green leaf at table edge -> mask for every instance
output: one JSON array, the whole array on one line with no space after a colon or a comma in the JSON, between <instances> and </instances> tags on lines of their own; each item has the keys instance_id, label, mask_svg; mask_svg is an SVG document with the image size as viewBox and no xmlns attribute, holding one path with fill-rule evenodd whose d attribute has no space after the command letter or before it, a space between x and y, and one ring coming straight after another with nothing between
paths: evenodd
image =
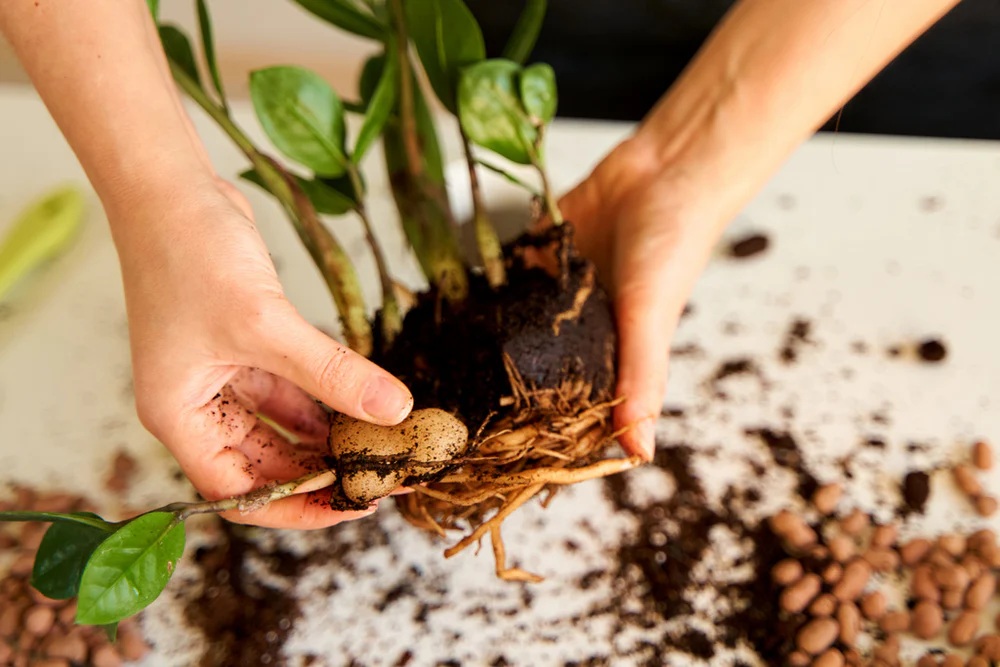
<instances>
[{"instance_id":1,"label":"green leaf at table edge","mask_svg":"<svg viewBox=\"0 0 1000 667\"><path fill-rule=\"evenodd\" d=\"M360 36L378 40L383 40L387 32L387 26L383 25L376 17L362 12L356 7L350 3L342 0L292 0L299 6L316 16L346 31Z\"/></svg>"},{"instance_id":2,"label":"green leaf at table edge","mask_svg":"<svg viewBox=\"0 0 1000 667\"><path fill-rule=\"evenodd\" d=\"M550 65L543 63L537 63L523 69L519 78L519 90L522 102L532 121L539 125L549 124L555 116L557 109L557 98L555 74Z\"/></svg>"},{"instance_id":3,"label":"green leaf at table edge","mask_svg":"<svg viewBox=\"0 0 1000 667\"><path fill-rule=\"evenodd\" d=\"M483 60L486 56L485 42L479 25L474 16L462 0L422 0L415 2L411 0L404 5L405 19L409 36L415 47L433 90L448 110L455 113L457 109L457 97L458 79L461 68Z\"/></svg>"},{"instance_id":4,"label":"green leaf at table edge","mask_svg":"<svg viewBox=\"0 0 1000 667\"><path fill-rule=\"evenodd\" d=\"M517 63L504 59L490 59L462 69L459 85L459 119L463 130L472 142L499 154L515 163L528 164L532 163L534 142L537 138L537 130L526 113L520 97L519 78L522 68Z\"/></svg>"},{"instance_id":5,"label":"green leaf at table edge","mask_svg":"<svg viewBox=\"0 0 1000 667\"><path fill-rule=\"evenodd\" d=\"M190 40L184 32L174 25L164 24L159 27L160 40L167 58L174 63L197 84L199 88L203 88L200 73L197 66Z\"/></svg>"},{"instance_id":6,"label":"green leaf at table edge","mask_svg":"<svg viewBox=\"0 0 1000 667\"><path fill-rule=\"evenodd\" d=\"M226 97L220 73L218 69L211 18L205 0L197 0L197 7L199 30L201 36L204 55L214 87L218 94L223 108L228 108Z\"/></svg>"},{"instance_id":7,"label":"green leaf at table edge","mask_svg":"<svg viewBox=\"0 0 1000 667\"><path fill-rule=\"evenodd\" d=\"M294 174L296 181L311 202L318 213L329 215L341 215L354 210L357 204L354 200L330 185L320 180L308 179ZM256 185L267 191L267 187L260 175L253 169L249 169L239 174L239 178Z\"/></svg>"},{"instance_id":8,"label":"green leaf at table edge","mask_svg":"<svg viewBox=\"0 0 1000 667\"><path fill-rule=\"evenodd\" d=\"M308 167L320 176L336 177L344 174L349 163L344 148L345 130L343 106L338 95L326 81L313 71L298 66L276 66L253 71L250 77L250 94L256 114L265 132L278 149L292 159ZM330 122L328 127L323 126L325 120Z\"/></svg>"},{"instance_id":9,"label":"green leaf at table edge","mask_svg":"<svg viewBox=\"0 0 1000 667\"><path fill-rule=\"evenodd\" d=\"M384 61L380 77L373 93L367 103L367 110L353 150L352 159L356 165L360 163L366 152L381 134L392 112L396 102L396 95L399 72L399 63L390 50L387 57Z\"/></svg>"},{"instance_id":10,"label":"green leaf at table edge","mask_svg":"<svg viewBox=\"0 0 1000 667\"><path fill-rule=\"evenodd\" d=\"M531 55L541 30L547 10L547 0L526 0L525 6L504 48L503 57L523 65Z\"/></svg>"},{"instance_id":11,"label":"green leaf at table edge","mask_svg":"<svg viewBox=\"0 0 1000 667\"><path fill-rule=\"evenodd\" d=\"M184 525L175 514L167 512L152 512L140 516L126 524L103 542L91 557L81 579L76 620L79 625L109 625L136 614L155 600L169 581L183 553L185 541ZM148 580L141 582L130 581L129 574L137 567L152 567L151 571L139 573L148 575ZM138 555L117 563L126 549L138 550ZM102 568L112 571L109 580ZM137 544L130 546L126 540L131 540ZM119 590L124 582L126 590Z\"/></svg>"},{"instance_id":12,"label":"green leaf at table edge","mask_svg":"<svg viewBox=\"0 0 1000 667\"><path fill-rule=\"evenodd\" d=\"M94 551L111 534L106 530L84 524L59 522L52 524L43 537L36 554L30 584L37 590L51 599L68 599L76 596L79 586L79 582L87 562Z\"/></svg>"}]
</instances>

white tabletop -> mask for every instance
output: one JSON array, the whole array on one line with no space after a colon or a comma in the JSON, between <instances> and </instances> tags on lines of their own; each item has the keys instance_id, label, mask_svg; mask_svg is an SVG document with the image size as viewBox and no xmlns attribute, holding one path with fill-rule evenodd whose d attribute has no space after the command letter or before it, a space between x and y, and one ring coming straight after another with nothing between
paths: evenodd
<instances>
[{"instance_id":1,"label":"white tabletop","mask_svg":"<svg viewBox=\"0 0 1000 667\"><path fill-rule=\"evenodd\" d=\"M772 467L759 479L747 461L762 460L760 444L744 435L745 428L786 425L796 435L814 474L822 480L843 478L842 458L855 455L847 502L891 512L900 475L912 466L929 467L962 455L969 439L1000 434L1000 144L838 136L815 139L800 149L731 226L726 239L758 229L772 238L767 253L740 262L716 256L692 296L694 314L683 322L675 347L694 343L704 351L674 360L668 406L687 409L688 418L661 422L663 442L684 442L700 452L693 463L713 498L733 482L762 488L769 508L786 502L795 482L790 472ZM611 655L611 664L633 664L627 649L643 638L656 642L668 626L614 628L612 610L640 607L638 591L607 575L584 591L577 580L591 570L615 571L615 546L634 533L637 518L611 508L600 482L588 482L559 495L547 510L528 506L505 524L510 556L547 577L526 604L522 587L493 581L489 550L444 561L443 544L415 532L388 506L369 524L351 524L325 535L273 534L294 549L308 550L369 536L367 548L351 551L333 566L314 566L298 584L307 611L285 649L290 656L318 653L321 664L393 665L409 650L411 665L433 665L450 658L465 664L488 664L502 654L511 665L544 665ZM112 452L126 448L143 462L140 482L128 500L139 509L188 496L190 487L173 479L173 460L138 423L132 402L126 324L116 258L98 202L92 197L84 235L70 252L14 295L0 317L0 479L96 494L111 515L118 511L100 484ZM81 170L44 108L29 89L0 88L0 220L5 224L33 197L68 179L86 185ZM309 320L334 329L333 307L307 256L276 206L250 185L239 185L249 195L289 296ZM630 128L616 124L558 122L550 137L550 160L559 188L578 180ZM157 647L147 665L186 665L198 651L198 637L179 625L179 604L168 593L144 614L144 628ZM748 375L727 380L728 401L715 400L704 382L723 360L754 356L767 379L767 388ZM886 356L884 348L928 335L943 337L950 353L943 364L928 365ZM961 500L944 481L935 483L929 513L913 526L936 532L958 518ZM194 116L221 174L233 177L244 163L223 135L198 113ZM812 321L815 344L805 346L792 366L778 362L778 350L788 324L798 315ZM630 493L642 504L670 495L670 475L652 467L629 474ZM372 267L356 223L341 219L331 224L368 277ZM388 226L394 220L375 157L371 162L374 216ZM404 246L392 230L384 232L391 262L403 262ZM489 192L493 202L509 202L514 192L491 178ZM385 607L385 593L404 582L415 592ZM245 105L236 114L256 138L262 136ZM711 628L711 594L693 624ZM872 435L886 439L884 451L858 447ZM421 601L434 607L423 624L414 618ZM404 279L419 285L415 264L406 259ZM364 285L371 303L378 295L371 279ZM867 344L867 355L856 352L856 341Z\"/></svg>"}]
</instances>

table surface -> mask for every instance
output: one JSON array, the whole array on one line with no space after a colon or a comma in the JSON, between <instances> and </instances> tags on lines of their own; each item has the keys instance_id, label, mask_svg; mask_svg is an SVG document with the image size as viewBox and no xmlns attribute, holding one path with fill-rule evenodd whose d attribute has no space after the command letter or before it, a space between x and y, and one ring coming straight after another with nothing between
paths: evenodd
<instances>
[{"instance_id":1,"label":"table surface","mask_svg":"<svg viewBox=\"0 0 1000 667\"><path fill-rule=\"evenodd\" d=\"M688 353L675 355L667 406L688 416L660 419L662 444L685 442L713 507L731 485L762 490L762 500L747 516L791 502L794 473L766 461L760 443L744 433L748 428L779 425L795 434L812 473L821 480L846 480L850 503L889 515L898 501L898 478L911 467L931 468L961 456L969 439L1000 435L1000 350L1000 144L824 135L802 146L733 223L692 296L693 312L683 323L673 346ZM471 664L557 664L603 655L624 666L640 660L630 648L654 641L681 621L712 632L711 582L739 569L723 559L710 569L695 616L622 629L613 619L642 604L641 589L621 587L614 550L636 533L640 517L613 507L601 482L587 482L558 495L548 509L526 507L505 524L510 556L548 578L530 589L494 581L489 551L443 560L443 544L409 528L390 507L371 520L320 534L269 533L293 552L314 550L335 541L364 544L328 566L314 565L293 586L306 610L285 647L288 656L321 655L320 664L392 665L409 653L411 665L432 665L448 658ZM95 495L110 514L121 509L100 485L113 451L126 449L143 462L128 503L143 508L190 495L188 484L175 478L172 458L138 423L132 401L126 320L116 257L98 201L92 196L84 234L69 253L25 284L2 306L0 340L0 481L20 481ZM30 89L0 89L0 221L8 221L33 197L66 180L87 185L78 164L44 108ZM335 331L335 317L319 278L277 207L251 186L240 184L251 200L289 296L308 319ZM624 125L559 121L550 135L550 159L558 188L569 186L630 130ZM156 648L146 665L187 665L200 649L200 638L180 624L180 592L173 587L144 614L143 626ZM392 264L403 268L403 280L418 286L419 273L391 225L394 213L374 155L370 163L373 212ZM936 532L965 519L954 490L936 483L929 510L907 529ZM674 479L663 469L651 467L628 474L628 494L641 507L670 496ZM890 345L939 335L950 352L943 364L927 365L883 353ZM222 175L235 175L244 165L238 154L199 112L195 120ZM721 252L727 240L758 230L770 237L771 247L761 256L735 261ZM811 321L813 342L802 347L794 364L781 363L777 349L795 317ZM706 381L725 360L753 358L761 373L725 379L725 401ZM365 275L374 275L357 223L342 219L333 225ZM500 208L522 201L504 182L488 178L488 199ZM245 105L235 115L254 137L262 136ZM462 212L461 169L455 169L456 206ZM872 436L886 441L882 449L858 447ZM369 302L377 300L377 284L365 281ZM583 574L612 573L580 586ZM397 602L386 593L405 588Z\"/></svg>"}]
</instances>

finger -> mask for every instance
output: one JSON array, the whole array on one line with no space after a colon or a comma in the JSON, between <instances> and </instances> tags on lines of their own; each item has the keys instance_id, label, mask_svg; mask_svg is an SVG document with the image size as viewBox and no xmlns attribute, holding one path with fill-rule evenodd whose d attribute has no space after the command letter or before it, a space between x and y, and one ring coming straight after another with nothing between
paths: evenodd
<instances>
[{"instance_id":1,"label":"finger","mask_svg":"<svg viewBox=\"0 0 1000 667\"><path fill-rule=\"evenodd\" d=\"M290 382L260 369L245 368L230 380L230 385L242 402L250 409L266 416L304 441L317 443L326 441L329 431L327 413L308 394Z\"/></svg>"},{"instance_id":2,"label":"finger","mask_svg":"<svg viewBox=\"0 0 1000 667\"><path fill-rule=\"evenodd\" d=\"M666 391L668 368L669 343L676 325L676 318L664 315L665 307L656 295L657 291L653 285L652 289L645 287L621 294L616 301L616 313L619 335L618 381L617 394L625 397L625 402L615 408L614 421L616 430L626 429L619 439L623 447L632 454L651 460L655 450L655 422L661 410Z\"/></svg>"},{"instance_id":3,"label":"finger","mask_svg":"<svg viewBox=\"0 0 1000 667\"><path fill-rule=\"evenodd\" d=\"M238 447L254 467L258 476L268 481L285 482L296 479L308 473L327 469L322 457L323 452L319 446L302 444L292 444L268 425L259 421Z\"/></svg>"},{"instance_id":4,"label":"finger","mask_svg":"<svg viewBox=\"0 0 1000 667\"><path fill-rule=\"evenodd\" d=\"M413 407L413 397L402 382L369 360L330 338L308 323L290 307L274 320L272 330L263 333L269 344L263 354L259 366L276 375L286 378L333 409L356 418L384 425L395 425L404 419Z\"/></svg>"},{"instance_id":5,"label":"finger","mask_svg":"<svg viewBox=\"0 0 1000 667\"><path fill-rule=\"evenodd\" d=\"M319 491L312 493L294 496L277 501L255 511L245 513L234 511L222 513L222 517L232 522L279 529L311 530L325 528L344 522L369 516L378 510L378 502L366 510L343 512L333 510L329 503L329 491Z\"/></svg>"}]
</instances>

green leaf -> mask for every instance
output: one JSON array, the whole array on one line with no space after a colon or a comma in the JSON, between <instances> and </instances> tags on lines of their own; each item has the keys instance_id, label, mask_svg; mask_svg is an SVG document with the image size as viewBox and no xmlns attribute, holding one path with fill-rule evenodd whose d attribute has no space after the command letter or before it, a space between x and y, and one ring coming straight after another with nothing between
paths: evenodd
<instances>
[{"instance_id":1,"label":"green leaf","mask_svg":"<svg viewBox=\"0 0 1000 667\"><path fill-rule=\"evenodd\" d=\"M524 8L508 40L503 53L504 58L523 64L527 61L536 43L542 27L547 9L547 0L527 0Z\"/></svg>"},{"instance_id":2,"label":"green leaf","mask_svg":"<svg viewBox=\"0 0 1000 667\"><path fill-rule=\"evenodd\" d=\"M197 9L199 26L204 54L215 89L224 108L228 108L225 94L217 63L211 18L205 0L197 0Z\"/></svg>"},{"instance_id":3,"label":"green leaf","mask_svg":"<svg viewBox=\"0 0 1000 667\"><path fill-rule=\"evenodd\" d=\"M80 579L88 560L94 551L114 530L109 526L106 530L78 523L54 523L46 532L36 554L31 580L31 585L43 594L52 599L68 599L76 596L79 588ZM94 519L101 519L96 515L90 514Z\"/></svg>"},{"instance_id":4,"label":"green leaf","mask_svg":"<svg viewBox=\"0 0 1000 667\"><path fill-rule=\"evenodd\" d=\"M186 35L177 27L170 25L159 26L159 33L162 45L167 58L177 66L200 87L203 86L190 41Z\"/></svg>"},{"instance_id":5,"label":"green leaf","mask_svg":"<svg viewBox=\"0 0 1000 667\"><path fill-rule=\"evenodd\" d=\"M355 164L360 163L364 155L374 142L381 134L395 106L399 77L399 61L390 55L383 61L383 68L376 87L367 103L367 111L356 141L352 157Z\"/></svg>"},{"instance_id":6,"label":"green leaf","mask_svg":"<svg viewBox=\"0 0 1000 667\"><path fill-rule=\"evenodd\" d=\"M110 643L114 644L117 640L118 624L117 622L109 624L106 624L102 626Z\"/></svg>"},{"instance_id":7,"label":"green leaf","mask_svg":"<svg viewBox=\"0 0 1000 667\"><path fill-rule=\"evenodd\" d=\"M421 89L416 83L416 76L411 71L411 76L414 76L414 103L417 131L420 143L421 152L428 175L434 182L440 185L445 185L444 166L444 161L434 117L429 107Z\"/></svg>"},{"instance_id":8,"label":"green leaf","mask_svg":"<svg viewBox=\"0 0 1000 667\"><path fill-rule=\"evenodd\" d=\"M84 210L84 193L75 186L68 185L50 191L26 207L17 217L0 242L0 299L6 297L10 289L44 263L53 259L69 248L76 238L82 222Z\"/></svg>"},{"instance_id":9,"label":"green leaf","mask_svg":"<svg viewBox=\"0 0 1000 667\"><path fill-rule=\"evenodd\" d=\"M416 48L430 83L441 102L452 112L456 111L456 89L460 71L463 67L484 60L486 53L482 32L475 18L462 0L410 0L405 3L406 21L409 34Z\"/></svg>"},{"instance_id":10,"label":"green leaf","mask_svg":"<svg viewBox=\"0 0 1000 667\"><path fill-rule=\"evenodd\" d=\"M320 18L344 30L357 35L383 41L388 31L386 25L374 16L363 11L359 7L349 0L294 0L298 5Z\"/></svg>"},{"instance_id":11,"label":"green leaf","mask_svg":"<svg viewBox=\"0 0 1000 667\"><path fill-rule=\"evenodd\" d=\"M381 80L384 69L386 57L386 53L381 53L371 57L365 61L359 78L358 91L362 104L366 110Z\"/></svg>"},{"instance_id":12,"label":"green leaf","mask_svg":"<svg viewBox=\"0 0 1000 667\"><path fill-rule=\"evenodd\" d=\"M134 519L105 540L94 552L85 568L80 585L76 623L90 625L106 625L115 623L137 613L154 601L164 589L183 553L185 539L184 526L172 512L153 512Z\"/></svg>"},{"instance_id":13,"label":"green leaf","mask_svg":"<svg viewBox=\"0 0 1000 667\"><path fill-rule=\"evenodd\" d=\"M0 522L31 522L29 521L71 523L89 526L105 530L109 533L114 532L114 525L107 522L98 516L88 512L63 513L10 511L8 512L0 512Z\"/></svg>"},{"instance_id":14,"label":"green leaf","mask_svg":"<svg viewBox=\"0 0 1000 667\"><path fill-rule=\"evenodd\" d=\"M514 162L524 164L531 164L538 133L521 103L518 79L522 68L517 63L502 59L492 59L473 65L463 70L459 86L459 118L463 130L472 142L493 151Z\"/></svg>"},{"instance_id":15,"label":"green leaf","mask_svg":"<svg viewBox=\"0 0 1000 667\"><path fill-rule=\"evenodd\" d=\"M319 175L335 177L344 173L348 163L344 148L345 134L343 106L339 98L327 82L314 72L296 66L280 66L254 71L250 78L250 93L256 113L265 131L276 147L289 157L308 167Z\"/></svg>"},{"instance_id":16,"label":"green leaf","mask_svg":"<svg viewBox=\"0 0 1000 667\"><path fill-rule=\"evenodd\" d=\"M150 11L153 17L154 21L157 21L159 16L159 0L147 0L147 4Z\"/></svg>"},{"instance_id":17,"label":"green leaf","mask_svg":"<svg viewBox=\"0 0 1000 667\"><path fill-rule=\"evenodd\" d=\"M555 75L554 71L549 65L542 63L536 63L524 69L520 77L520 94L523 106L536 126L548 124L554 118L557 108L557 93Z\"/></svg>"},{"instance_id":18,"label":"green leaf","mask_svg":"<svg viewBox=\"0 0 1000 667\"><path fill-rule=\"evenodd\" d=\"M350 184L347 178L340 178L333 182L342 187L343 191L326 181L306 179L295 174L295 179L312 203L318 214L341 215L353 210L356 206L355 200L344 192L350 192ZM259 186L268 191L267 185L256 170L250 169L240 174L240 178Z\"/></svg>"}]
</instances>

